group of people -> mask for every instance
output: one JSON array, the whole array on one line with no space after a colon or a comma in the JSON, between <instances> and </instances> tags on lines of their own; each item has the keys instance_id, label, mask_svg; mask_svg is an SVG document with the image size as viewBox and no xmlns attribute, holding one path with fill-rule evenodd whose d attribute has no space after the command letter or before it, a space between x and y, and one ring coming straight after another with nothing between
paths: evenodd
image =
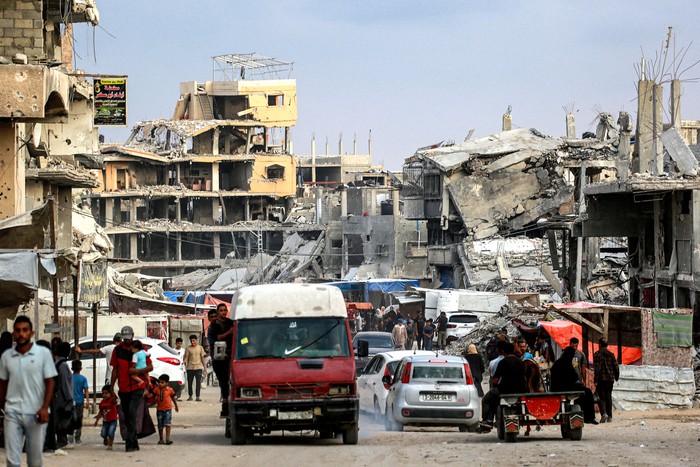
<instances>
[{"instance_id":1,"label":"group of people","mask_svg":"<svg viewBox=\"0 0 700 467\"><path fill-rule=\"evenodd\" d=\"M482 402L482 420L479 431L485 432L491 430L501 395L543 392L545 387L539 366L524 340L507 341L505 333L500 333L495 339L497 354L489 363L491 387L485 395L481 387L481 376L485 370L483 362L474 345L469 346L465 356L469 362ZM584 395L577 400L582 409L585 423L598 424L595 418L595 399L593 391L586 386L586 374L588 363L586 356L579 348L579 340L575 337L570 339L569 344L551 367L549 391L556 392L583 391ZM619 366L615 355L608 350L608 341L602 337L599 341L599 350L595 352L593 360L595 390L599 400L600 423L612 422L612 395L613 385L619 378Z\"/></svg>"},{"instance_id":2,"label":"group of people","mask_svg":"<svg viewBox=\"0 0 700 467\"><path fill-rule=\"evenodd\" d=\"M153 368L150 356L139 341L134 339L133 328L125 326L114 336L113 344L95 349L75 349L78 359L68 362L71 351L71 345L57 337L50 342L40 340L33 342L33 324L27 316L19 316L14 320L12 333L7 332L0 334L0 406L3 419L1 442L5 448L8 465L21 465L22 452L26 450L28 466L43 465L42 453L64 448L71 443L81 444L84 411L89 400L88 378L81 374L82 364L79 358L82 353L102 353L108 362L105 383L101 390L102 397L94 424L102 423L101 437L107 450L112 450L117 427L119 423L127 452L138 451L141 424L146 416L155 432L148 410L148 404L155 404L159 437L159 444L171 445L172 410L179 411L175 392L169 385L169 375L161 375L155 385L151 385L149 375ZM196 389L196 399L200 400L202 373L206 366L206 353L195 335L190 335L190 344L183 352L188 378L189 401L193 395L193 381ZM217 314L209 328L211 342L228 332L227 309L223 304L222 321ZM218 374L219 380L228 382L228 375ZM221 364L214 365L221 373ZM227 384L221 384L223 394Z\"/></svg>"},{"instance_id":3,"label":"group of people","mask_svg":"<svg viewBox=\"0 0 700 467\"><path fill-rule=\"evenodd\" d=\"M377 319L373 321L372 330L388 332L392 334L396 348L404 350L434 350L433 342L437 337L437 349L444 350L447 346L446 335L448 319L444 311L435 320L431 318L425 319L423 312L419 312L415 318L404 317L399 308L389 307L388 311L382 307L376 311Z\"/></svg>"}]
</instances>

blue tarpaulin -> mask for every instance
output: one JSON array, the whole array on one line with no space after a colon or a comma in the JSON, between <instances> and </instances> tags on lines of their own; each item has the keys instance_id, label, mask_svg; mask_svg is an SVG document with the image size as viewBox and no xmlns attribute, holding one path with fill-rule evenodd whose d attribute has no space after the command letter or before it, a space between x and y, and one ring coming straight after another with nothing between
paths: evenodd
<instances>
[{"instance_id":1,"label":"blue tarpaulin","mask_svg":"<svg viewBox=\"0 0 700 467\"><path fill-rule=\"evenodd\" d=\"M342 291L362 291L364 302L371 302L369 295L370 292L378 292L385 293L405 291L410 287L419 287L419 280L385 279L371 279L366 281L339 281L326 283L323 285L330 285L338 287Z\"/></svg>"},{"instance_id":2,"label":"blue tarpaulin","mask_svg":"<svg viewBox=\"0 0 700 467\"><path fill-rule=\"evenodd\" d=\"M174 302L180 302L179 298L183 296L185 292L181 291L164 291L163 294L169 301Z\"/></svg>"}]
</instances>

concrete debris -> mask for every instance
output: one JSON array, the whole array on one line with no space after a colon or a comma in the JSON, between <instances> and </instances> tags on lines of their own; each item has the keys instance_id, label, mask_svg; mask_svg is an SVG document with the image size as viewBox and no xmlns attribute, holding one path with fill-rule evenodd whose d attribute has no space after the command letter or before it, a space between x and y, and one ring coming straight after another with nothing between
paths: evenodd
<instances>
[{"instance_id":1,"label":"concrete debris","mask_svg":"<svg viewBox=\"0 0 700 467\"><path fill-rule=\"evenodd\" d=\"M517 308L511 306L504 312L485 318L476 325L470 333L448 346L444 353L451 355L463 355L468 346L472 344L476 345L479 352L486 364L488 361L486 358L486 347L490 339L497 335L500 332L506 332L508 340L521 336L520 332L511 322L517 318L531 327L535 327L538 321L544 319L542 314L535 314L524 312Z\"/></svg>"},{"instance_id":2,"label":"concrete debris","mask_svg":"<svg viewBox=\"0 0 700 467\"><path fill-rule=\"evenodd\" d=\"M684 140L679 131L675 127L671 127L659 136L662 142L671 159L675 162L680 174L686 176L696 176L698 172L698 162L693 153Z\"/></svg>"},{"instance_id":3,"label":"concrete debris","mask_svg":"<svg viewBox=\"0 0 700 467\"><path fill-rule=\"evenodd\" d=\"M546 215L561 215L569 213L574 192L562 169L562 160L615 160L617 139L572 140L545 136L533 129L517 129L453 145L417 152L415 156L429 166L437 167L442 173L442 179L453 206L465 228L467 237L477 241L514 229L520 229Z\"/></svg>"},{"instance_id":4,"label":"concrete debris","mask_svg":"<svg viewBox=\"0 0 700 467\"><path fill-rule=\"evenodd\" d=\"M102 227L96 223L94 218L88 212L78 209L74 209L72 216L72 223L73 245L78 248L83 255L93 252L98 252L105 257L112 251L113 247L112 243Z\"/></svg>"},{"instance_id":5,"label":"concrete debris","mask_svg":"<svg viewBox=\"0 0 700 467\"><path fill-rule=\"evenodd\" d=\"M132 273L123 274L111 268L108 268L108 275L109 289L117 293L122 294L129 295L133 297L151 300L166 300L161 287L155 280L158 278Z\"/></svg>"}]
</instances>

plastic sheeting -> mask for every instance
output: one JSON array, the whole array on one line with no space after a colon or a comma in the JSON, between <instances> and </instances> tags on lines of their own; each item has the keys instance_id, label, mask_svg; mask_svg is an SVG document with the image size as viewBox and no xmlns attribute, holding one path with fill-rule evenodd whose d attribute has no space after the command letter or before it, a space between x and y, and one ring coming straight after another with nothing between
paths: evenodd
<instances>
[{"instance_id":1,"label":"plastic sheeting","mask_svg":"<svg viewBox=\"0 0 700 467\"><path fill-rule=\"evenodd\" d=\"M666 408L691 408L695 390L694 374L692 368L676 368L664 366L633 366L621 365L620 370L620 380L615 383L613 391L613 403L615 408L622 410L642 410Z\"/></svg>"},{"instance_id":2,"label":"plastic sheeting","mask_svg":"<svg viewBox=\"0 0 700 467\"><path fill-rule=\"evenodd\" d=\"M546 330L554 342L562 349L566 348L569 344L569 340L574 337L578 338L582 343L582 330L580 325L570 321L562 320L555 320L551 321L540 321L538 324ZM633 347L622 346L622 364L626 366L642 359L642 349ZM598 350L598 345L589 341L589 348L587 354L588 358L592 361L594 352ZM615 354L617 350L616 346L612 345L608 348Z\"/></svg>"},{"instance_id":3,"label":"plastic sheeting","mask_svg":"<svg viewBox=\"0 0 700 467\"><path fill-rule=\"evenodd\" d=\"M12 282L34 290L38 287L39 278L38 275L38 260L36 252L28 251L4 250L0 250L0 283L5 282Z\"/></svg>"}]
</instances>

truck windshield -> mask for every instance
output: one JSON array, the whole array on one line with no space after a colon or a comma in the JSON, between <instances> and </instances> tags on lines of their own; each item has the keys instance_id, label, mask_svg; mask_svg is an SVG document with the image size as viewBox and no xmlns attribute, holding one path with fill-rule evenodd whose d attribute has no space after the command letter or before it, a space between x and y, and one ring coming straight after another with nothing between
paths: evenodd
<instances>
[{"instance_id":1,"label":"truck windshield","mask_svg":"<svg viewBox=\"0 0 700 467\"><path fill-rule=\"evenodd\" d=\"M236 344L236 359L274 358L321 357L350 357L350 352L346 328L345 319L341 318L304 318L300 319L288 318L274 319L250 320L238 320Z\"/></svg>"}]
</instances>

